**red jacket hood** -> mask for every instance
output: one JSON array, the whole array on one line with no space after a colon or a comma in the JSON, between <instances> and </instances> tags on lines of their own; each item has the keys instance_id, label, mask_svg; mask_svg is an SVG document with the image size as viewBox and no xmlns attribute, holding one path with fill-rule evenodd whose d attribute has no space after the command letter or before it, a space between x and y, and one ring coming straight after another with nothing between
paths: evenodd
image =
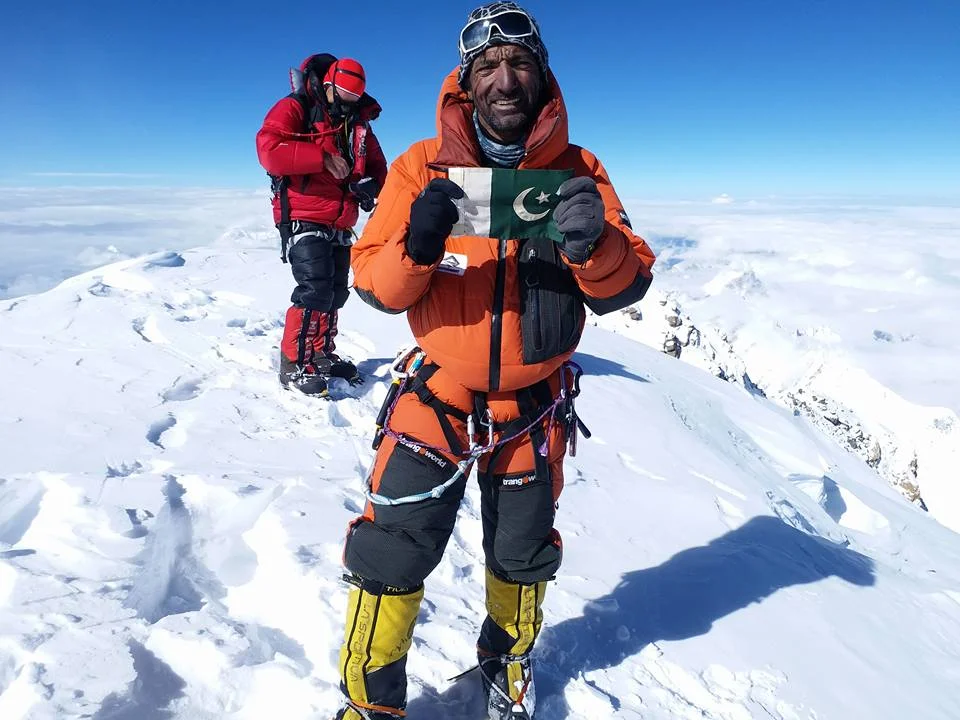
<instances>
[{"instance_id":1,"label":"red jacket hood","mask_svg":"<svg viewBox=\"0 0 960 720\"><path fill-rule=\"evenodd\" d=\"M364 93L358 102L358 115L361 120L367 122L372 121L379 117L382 111L380 104L371 96L366 93Z\"/></svg>"}]
</instances>

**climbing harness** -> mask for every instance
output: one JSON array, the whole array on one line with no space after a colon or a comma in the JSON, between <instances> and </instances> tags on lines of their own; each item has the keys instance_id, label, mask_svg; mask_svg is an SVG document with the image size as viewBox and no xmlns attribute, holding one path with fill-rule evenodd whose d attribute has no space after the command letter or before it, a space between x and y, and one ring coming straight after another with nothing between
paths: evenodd
<instances>
[{"instance_id":1,"label":"climbing harness","mask_svg":"<svg viewBox=\"0 0 960 720\"><path fill-rule=\"evenodd\" d=\"M549 437L555 422L563 422L571 456L576 455L576 436L579 430L589 439L591 433L576 414L575 401L580 392L579 380L583 370L576 362L568 361L561 366L559 393L535 410L498 428L480 393L475 396L475 411L468 413L441 401L427 387L426 382L440 367L432 364L424 365L426 353L416 346L402 349L391 369L392 381L377 418L373 449L378 449L384 437L390 437L398 443L415 451L425 450L445 456L452 454L461 458L452 477L428 491L392 499L372 491L372 466L367 478L366 498L373 504L391 506L408 504L439 497L469 472L474 463L483 455L496 452L499 448L527 433L533 434L541 423L548 418L544 438L537 448L537 455L547 458ZM406 392L414 392L421 402L435 411L449 448L440 448L409 437L390 428L390 418L400 398ZM450 415L465 422L469 447L463 449L446 415ZM530 388L546 388L545 380Z\"/></svg>"}]
</instances>

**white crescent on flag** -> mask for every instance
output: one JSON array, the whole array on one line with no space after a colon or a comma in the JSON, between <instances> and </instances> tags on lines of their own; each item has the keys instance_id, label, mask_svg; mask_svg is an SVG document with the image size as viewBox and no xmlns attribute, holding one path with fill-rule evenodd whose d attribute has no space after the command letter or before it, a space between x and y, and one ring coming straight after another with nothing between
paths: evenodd
<instances>
[{"instance_id":1,"label":"white crescent on flag","mask_svg":"<svg viewBox=\"0 0 960 720\"><path fill-rule=\"evenodd\" d=\"M518 194L514 201L513 206L514 211L519 218L527 222L534 222L543 218L550 212L549 207L546 211L539 213L531 213L524 207L524 201L527 195L536 188L531 187L524 190Z\"/></svg>"}]
</instances>

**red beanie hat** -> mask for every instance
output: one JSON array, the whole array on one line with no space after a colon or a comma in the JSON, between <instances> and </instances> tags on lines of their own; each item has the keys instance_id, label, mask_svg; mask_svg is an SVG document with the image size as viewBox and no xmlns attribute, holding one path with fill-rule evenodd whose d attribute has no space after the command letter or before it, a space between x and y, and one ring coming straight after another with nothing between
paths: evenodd
<instances>
[{"instance_id":1,"label":"red beanie hat","mask_svg":"<svg viewBox=\"0 0 960 720\"><path fill-rule=\"evenodd\" d=\"M363 95L365 88L365 73L363 67L358 61L348 58L343 58L333 63L328 69L323 81L324 85L331 84L338 90L359 96Z\"/></svg>"}]
</instances>

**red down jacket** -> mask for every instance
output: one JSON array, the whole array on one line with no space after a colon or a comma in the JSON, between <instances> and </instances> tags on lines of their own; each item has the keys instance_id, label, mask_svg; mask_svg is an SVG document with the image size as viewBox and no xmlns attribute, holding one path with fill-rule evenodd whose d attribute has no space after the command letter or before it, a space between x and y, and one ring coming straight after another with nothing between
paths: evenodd
<instances>
[{"instance_id":1,"label":"red down jacket","mask_svg":"<svg viewBox=\"0 0 960 720\"><path fill-rule=\"evenodd\" d=\"M387 163L379 143L369 124L381 111L379 104L368 95L362 96L356 118L348 123L333 124L327 112L319 113L323 119L313 123L308 132L304 133L305 126L304 107L295 95L290 95L277 102L268 113L256 138L259 162L270 175L289 177L288 194L292 219L308 221L340 228L351 228L358 220L358 201L348 190L349 184L363 177L372 177L382 188L387 172ZM343 180L336 180L324 167L324 154L338 154L352 162L351 174ZM276 196L273 201L274 223L280 223L280 201Z\"/></svg>"}]
</instances>

